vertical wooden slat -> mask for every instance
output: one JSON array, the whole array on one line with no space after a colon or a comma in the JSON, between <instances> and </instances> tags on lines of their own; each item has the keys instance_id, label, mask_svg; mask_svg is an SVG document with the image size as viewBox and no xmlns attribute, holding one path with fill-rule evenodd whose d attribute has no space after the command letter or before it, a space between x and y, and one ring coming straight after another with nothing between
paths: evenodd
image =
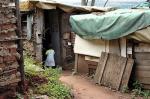
<instances>
[{"instance_id":1,"label":"vertical wooden slat","mask_svg":"<svg viewBox=\"0 0 150 99\"><path fill-rule=\"evenodd\" d=\"M122 57L126 57L127 55L127 47L125 46L127 46L126 42L126 38L121 38L120 41L121 53L121 54Z\"/></svg>"},{"instance_id":2,"label":"vertical wooden slat","mask_svg":"<svg viewBox=\"0 0 150 99\"><path fill-rule=\"evenodd\" d=\"M103 72L105 68L106 62L107 62L108 54L106 54L102 52L98 65L96 71L96 75L95 73L94 79L95 83L99 83L101 80L103 73Z\"/></svg>"},{"instance_id":3,"label":"vertical wooden slat","mask_svg":"<svg viewBox=\"0 0 150 99\"><path fill-rule=\"evenodd\" d=\"M19 68L21 75L21 83L20 87L23 93L24 93L25 78L24 67L23 51L23 41L24 40L20 39L18 41L18 47L19 51L18 51L20 55L19 66L20 64ZM22 38L21 25L21 19L19 7L19 0L15 0L16 8L17 23L17 34L19 38Z\"/></svg>"},{"instance_id":4,"label":"vertical wooden slat","mask_svg":"<svg viewBox=\"0 0 150 99\"><path fill-rule=\"evenodd\" d=\"M128 59L127 62L127 64L125 68L123 76L121 82L120 86L120 90L121 90L125 87L128 87L128 83L130 78L131 73L134 62L134 60L132 59Z\"/></svg>"},{"instance_id":5,"label":"vertical wooden slat","mask_svg":"<svg viewBox=\"0 0 150 99\"><path fill-rule=\"evenodd\" d=\"M75 66L73 74L76 74L78 70L78 54L75 54Z\"/></svg>"}]
</instances>

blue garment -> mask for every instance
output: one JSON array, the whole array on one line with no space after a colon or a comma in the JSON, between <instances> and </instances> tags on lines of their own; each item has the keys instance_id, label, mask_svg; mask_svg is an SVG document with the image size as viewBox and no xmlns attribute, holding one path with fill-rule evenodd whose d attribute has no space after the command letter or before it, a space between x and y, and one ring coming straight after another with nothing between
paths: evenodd
<instances>
[{"instance_id":1,"label":"blue garment","mask_svg":"<svg viewBox=\"0 0 150 99\"><path fill-rule=\"evenodd\" d=\"M46 51L46 53L47 57L45 62L45 66L51 66L49 67L55 66L54 55L55 53L53 49L50 49Z\"/></svg>"}]
</instances>

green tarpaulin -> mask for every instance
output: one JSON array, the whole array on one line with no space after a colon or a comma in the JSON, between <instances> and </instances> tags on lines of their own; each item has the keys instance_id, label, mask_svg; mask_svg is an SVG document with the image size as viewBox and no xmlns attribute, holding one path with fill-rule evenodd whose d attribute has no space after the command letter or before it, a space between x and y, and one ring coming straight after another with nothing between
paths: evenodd
<instances>
[{"instance_id":1,"label":"green tarpaulin","mask_svg":"<svg viewBox=\"0 0 150 99\"><path fill-rule=\"evenodd\" d=\"M78 35L85 39L107 39L105 40L117 39L121 37L126 36L140 29L142 29L149 26L150 24L150 10L130 9L120 9L115 11L104 13L106 14L100 15L89 14L79 15L74 15L70 17L70 21L73 31Z\"/></svg>"}]
</instances>

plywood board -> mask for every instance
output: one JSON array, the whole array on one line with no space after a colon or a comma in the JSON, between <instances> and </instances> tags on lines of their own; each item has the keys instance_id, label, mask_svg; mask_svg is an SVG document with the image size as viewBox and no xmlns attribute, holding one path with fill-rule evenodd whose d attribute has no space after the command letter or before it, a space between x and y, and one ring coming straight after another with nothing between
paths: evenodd
<instances>
[{"instance_id":1,"label":"plywood board","mask_svg":"<svg viewBox=\"0 0 150 99\"><path fill-rule=\"evenodd\" d=\"M76 35L75 39L74 52L74 53L86 55L92 56L99 57L101 56L101 52L106 52L106 50L108 47L108 42L110 41L100 40L89 40L83 39L77 35Z\"/></svg>"}]
</instances>

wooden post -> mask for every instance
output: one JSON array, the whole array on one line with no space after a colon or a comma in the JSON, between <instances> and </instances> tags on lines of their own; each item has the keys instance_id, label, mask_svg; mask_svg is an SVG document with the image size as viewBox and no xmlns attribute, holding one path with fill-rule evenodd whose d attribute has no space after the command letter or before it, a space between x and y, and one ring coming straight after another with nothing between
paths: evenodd
<instances>
[{"instance_id":1,"label":"wooden post","mask_svg":"<svg viewBox=\"0 0 150 99\"><path fill-rule=\"evenodd\" d=\"M21 86L20 84L22 93L24 93L25 78L24 67L23 51L23 41L24 40L20 39L18 41L18 47L19 51L18 51L20 55L19 66L20 64L19 68L21 75ZM17 22L17 36L20 38L22 38L21 25L21 19L19 7L19 0L15 0L16 8Z\"/></svg>"},{"instance_id":2,"label":"wooden post","mask_svg":"<svg viewBox=\"0 0 150 99\"><path fill-rule=\"evenodd\" d=\"M78 69L78 56L80 55L76 54L75 55L75 65L73 73L72 72L73 75L77 73Z\"/></svg>"},{"instance_id":3,"label":"wooden post","mask_svg":"<svg viewBox=\"0 0 150 99\"><path fill-rule=\"evenodd\" d=\"M91 6L94 6L95 4L95 0L92 0L91 2Z\"/></svg>"},{"instance_id":4,"label":"wooden post","mask_svg":"<svg viewBox=\"0 0 150 99\"><path fill-rule=\"evenodd\" d=\"M81 0L81 5L83 6L87 6L87 0Z\"/></svg>"},{"instance_id":5,"label":"wooden post","mask_svg":"<svg viewBox=\"0 0 150 99\"><path fill-rule=\"evenodd\" d=\"M121 53L122 58L123 57L127 57L127 47L126 38L121 38L120 41Z\"/></svg>"}]
</instances>

